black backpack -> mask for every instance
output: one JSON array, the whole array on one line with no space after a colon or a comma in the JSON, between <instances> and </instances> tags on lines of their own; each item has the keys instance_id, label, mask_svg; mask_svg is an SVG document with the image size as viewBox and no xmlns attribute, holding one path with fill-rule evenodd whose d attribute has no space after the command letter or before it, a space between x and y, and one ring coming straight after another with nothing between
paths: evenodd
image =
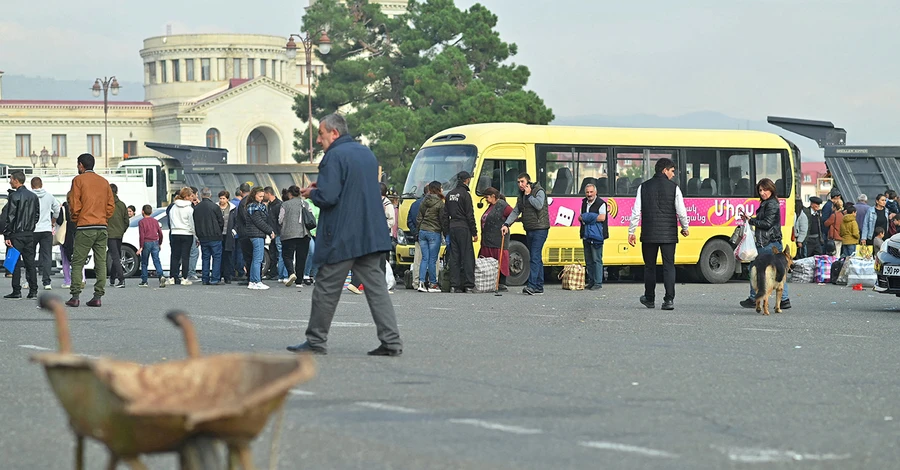
<instances>
[{"instance_id":1,"label":"black backpack","mask_svg":"<svg viewBox=\"0 0 900 470\"><path fill-rule=\"evenodd\" d=\"M839 284L838 279L847 258L841 258L834 261L831 266L830 277L830 282L836 285L842 285L847 283L841 283Z\"/></svg>"}]
</instances>

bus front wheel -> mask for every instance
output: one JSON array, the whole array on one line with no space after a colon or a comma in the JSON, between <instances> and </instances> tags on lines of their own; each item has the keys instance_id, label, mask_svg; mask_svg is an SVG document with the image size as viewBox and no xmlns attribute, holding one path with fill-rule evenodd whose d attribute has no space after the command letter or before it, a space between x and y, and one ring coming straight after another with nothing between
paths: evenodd
<instances>
[{"instance_id":1,"label":"bus front wheel","mask_svg":"<svg viewBox=\"0 0 900 470\"><path fill-rule=\"evenodd\" d=\"M509 275L507 278L507 286L518 286L526 284L530 273L530 258L529 251L525 245L519 241L511 240L508 247L509 255Z\"/></svg>"},{"instance_id":2,"label":"bus front wheel","mask_svg":"<svg viewBox=\"0 0 900 470\"><path fill-rule=\"evenodd\" d=\"M700 273L703 279L712 284L721 284L729 281L734 273L736 261L733 248L726 240L716 239L710 241L706 244L701 252L700 259L698 263Z\"/></svg>"}]
</instances>

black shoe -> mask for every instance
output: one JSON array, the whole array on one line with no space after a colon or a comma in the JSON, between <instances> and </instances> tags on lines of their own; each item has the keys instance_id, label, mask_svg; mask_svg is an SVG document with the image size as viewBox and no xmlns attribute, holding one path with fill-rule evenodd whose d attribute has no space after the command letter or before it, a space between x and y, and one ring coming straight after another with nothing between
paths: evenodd
<instances>
[{"instance_id":1,"label":"black shoe","mask_svg":"<svg viewBox=\"0 0 900 470\"><path fill-rule=\"evenodd\" d=\"M301 353L310 353L318 355L326 355L328 351L324 348L310 345L308 341L306 342L292 346L288 346L286 349L291 352L300 354Z\"/></svg>"},{"instance_id":2,"label":"black shoe","mask_svg":"<svg viewBox=\"0 0 900 470\"><path fill-rule=\"evenodd\" d=\"M508 292L509 289L508 288L506 285L501 284L499 287L498 291L501 292Z\"/></svg>"},{"instance_id":3,"label":"black shoe","mask_svg":"<svg viewBox=\"0 0 900 470\"><path fill-rule=\"evenodd\" d=\"M466 293L466 290L463 288L453 288L451 291L451 293Z\"/></svg>"},{"instance_id":4,"label":"black shoe","mask_svg":"<svg viewBox=\"0 0 900 470\"><path fill-rule=\"evenodd\" d=\"M26 299L30 300L34 300L38 298L38 296L37 292L29 292L26 298Z\"/></svg>"},{"instance_id":5,"label":"black shoe","mask_svg":"<svg viewBox=\"0 0 900 470\"><path fill-rule=\"evenodd\" d=\"M21 293L18 293L14 292L4 296L5 299L17 300L21 300L23 298L22 297Z\"/></svg>"},{"instance_id":6,"label":"black shoe","mask_svg":"<svg viewBox=\"0 0 900 470\"><path fill-rule=\"evenodd\" d=\"M602 285L598 284L596 284L588 288L588 290L600 290L602 287Z\"/></svg>"},{"instance_id":7,"label":"black shoe","mask_svg":"<svg viewBox=\"0 0 900 470\"><path fill-rule=\"evenodd\" d=\"M373 350L368 352L367 355L372 356L387 356L394 357L402 355L402 349L397 349L397 350L386 348L383 344L377 348Z\"/></svg>"},{"instance_id":8,"label":"black shoe","mask_svg":"<svg viewBox=\"0 0 900 470\"><path fill-rule=\"evenodd\" d=\"M120 280L115 286L117 288L123 288L126 286L124 280Z\"/></svg>"},{"instance_id":9,"label":"black shoe","mask_svg":"<svg viewBox=\"0 0 900 470\"><path fill-rule=\"evenodd\" d=\"M102 305L101 298L96 296L86 303L87 306L92 307L101 307Z\"/></svg>"},{"instance_id":10,"label":"black shoe","mask_svg":"<svg viewBox=\"0 0 900 470\"><path fill-rule=\"evenodd\" d=\"M664 300L661 306L662 311L663 310L674 310L674 301L672 300Z\"/></svg>"},{"instance_id":11,"label":"black shoe","mask_svg":"<svg viewBox=\"0 0 900 470\"><path fill-rule=\"evenodd\" d=\"M225 279L224 282L226 284L231 284L231 280L227 279Z\"/></svg>"},{"instance_id":12,"label":"black shoe","mask_svg":"<svg viewBox=\"0 0 900 470\"><path fill-rule=\"evenodd\" d=\"M740 306L746 308L755 308L756 304L755 300L748 298L746 299L745 299L740 302Z\"/></svg>"},{"instance_id":13,"label":"black shoe","mask_svg":"<svg viewBox=\"0 0 900 470\"><path fill-rule=\"evenodd\" d=\"M202 282L202 285L210 285L210 282L209 281L206 281Z\"/></svg>"},{"instance_id":14,"label":"black shoe","mask_svg":"<svg viewBox=\"0 0 900 470\"><path fill-rule=\"evenodd\" d=\"M791 304L789 299L784 299L780 301L780 308L783 310L789 309L791 308Z\"/></svg>"},{"instance_id":15,"label":"black shoe","mask_svg":"<svg viewBox=\"0 0 900 470\"><path fill-rule=\"evenodd\" d=\"M642 304L646 307L651 309L655 308L655 300L653 299L649 299L645 296L641 296L639 300L641 304Z\"/></svg>"}]
</instances>

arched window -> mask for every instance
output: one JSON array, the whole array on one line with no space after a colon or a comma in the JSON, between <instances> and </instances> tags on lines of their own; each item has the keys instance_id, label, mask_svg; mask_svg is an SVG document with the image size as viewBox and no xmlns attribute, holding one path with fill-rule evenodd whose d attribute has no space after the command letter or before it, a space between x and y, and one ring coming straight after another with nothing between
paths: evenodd
<instances>
[{"instance_id":1,"label":"arched window","mask_svg":"<svg viewBox=\"0 0 900 470\"><path fill-rule=\"evenodd\" d=\"M210 128L206 134L206 146L211 147L220 148L220 134L218 130L214 128Z\"/></svg>"},{"instance_id":2,"label":"arched window","mask_svg":"<svg viewBox=\"0 0 900 470\"><path fill-rule=\"evenodd\" d=\"M247 164L268 164L268 147L267 140L264 134L257 129L257 130L252 131L247 140Z\"/></svg>"}]
</instances>

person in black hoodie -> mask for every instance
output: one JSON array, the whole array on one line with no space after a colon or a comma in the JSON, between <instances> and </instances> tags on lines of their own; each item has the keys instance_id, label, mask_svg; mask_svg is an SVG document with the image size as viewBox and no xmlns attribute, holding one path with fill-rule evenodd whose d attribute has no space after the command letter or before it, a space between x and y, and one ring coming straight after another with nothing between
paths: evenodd
<instances>
[{"instance_id":1,"label":"person in black hoodie","mask_svg":"<svg viewBox=\"0 0 900 470\"><path fill-rule=\"evenodd\" d=\"M201 279L203 285L218 285L221 278L222 251L222 234L224 227L224 218L221 210L217 204L211 201L212 192L207 186L200 190L201 202L194 207L193 215L196 235L200 243L202 263Z\"/></svg>"},{"instance_id":2,"label":"person in black hoodie","mask_svg":"<svg viewBox=\"0 0 900 470\"><path fill-rule=\"evenodd\" d=\"M450 241L450 254L449 261L450 267L452 292L457 293L472 292L475 286L475 259L473 243L478 242L477 229L474 214L474 209L470 193L469 184L472 177L467 171L461 171L457 176L457 186L447 194L442 218L445 229L445 233L449 233Z\"/></svg>"},{"instance_id":3,"label":"person in black hoodie","mask_svg":"<svg viewBox=\"0 0 900 470\"><path fill-rule=\"evenodd\" d=\"M259 290L270 288L261 282L261 271L263 259L265 252L265 239L267 235L274 240L275 236L274 229L268 224L267 207L263 202L264 198L264 189L257 187L252 190L248 198L248 204L242 201L240 214L244 222L244 235L248 238L252 248L252 257L249 265L249 288Z\"/></svg>"}]
</instances>

